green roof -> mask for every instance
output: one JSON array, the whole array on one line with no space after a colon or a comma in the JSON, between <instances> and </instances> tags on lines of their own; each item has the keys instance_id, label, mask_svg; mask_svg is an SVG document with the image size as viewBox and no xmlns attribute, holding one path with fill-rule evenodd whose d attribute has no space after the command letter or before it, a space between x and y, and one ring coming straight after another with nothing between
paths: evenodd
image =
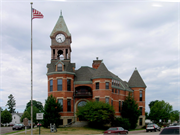
<instances>
[{"instance_id":1,"label":"green roof","mask_svg":"<svg viewBox=\"0 0 180 135\"><path fill-rule=\"evenodd\" d=\"M71 34L70 34L65 22L62 15L60 16L59 17L59 18L53 30L50 35L50 37L53 37L56 32L59 31L65 32L67 35L67 36L71 36Z\"/></svg>"}]
</instances>

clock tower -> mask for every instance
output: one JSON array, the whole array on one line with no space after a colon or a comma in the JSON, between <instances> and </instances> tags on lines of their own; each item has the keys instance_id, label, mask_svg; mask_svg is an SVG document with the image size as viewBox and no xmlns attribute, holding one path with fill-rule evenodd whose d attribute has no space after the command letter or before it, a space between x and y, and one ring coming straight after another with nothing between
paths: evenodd
<instances>
[{"instance_id":1,"label":"clock tower","mask_svg":"<svg viewBox=\"0 0 180 135\"><path fill-rule=\"evenodd\" d=\"M51 41L51 59L54 60L71 60L71 34L70 34L65 22L63 18L62 13L61 14L53 30L50 35Z\"/></svg>"},{"instance_id":2,"label":"clock tower","mask_svg":"<svg viewBox=\"0 0 180 135\"><path fill-rule=\"evenodd\" d=\"M52 95L53 96L54 96L61 105L62 109L60 113L61 117L61 124L59 125L65 125L70 122L74 120L74 101L73 94L74 88L75 68L75 63L71 63L71 35L67 27L63 17L61 13L56 24L53 29L50 35L51 44L50 49L51 47L51 61L47 66L47 70L48 88L48 96Z\"/></svg>"}]
</instances>

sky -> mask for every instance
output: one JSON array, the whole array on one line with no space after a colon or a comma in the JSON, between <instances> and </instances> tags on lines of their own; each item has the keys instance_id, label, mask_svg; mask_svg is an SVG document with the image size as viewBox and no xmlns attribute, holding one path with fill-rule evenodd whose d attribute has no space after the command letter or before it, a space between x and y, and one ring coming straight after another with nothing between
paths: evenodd
<instances>
[{"instance_id":1,"label":"sky","mask_svg":"<svg viewBox=\"0 0 180 135\"><path fill-rule=\"evenodd\" d=\"M124 81L128 81L136 67L147 87L146 90L146 112L150 111L148 104L152 101L159 100L163 100L173 106L173 110L180 110L179 89L180 83L179 74L180 76L179 58L180 44L179 40L180 34L180 2L178 5L178 0L173 0L170 2L167 0L152 1L154 0L105 0L89 0L85 1L79 0L31 0L1 0L0 11L1 21L0 46L0 105L3 109L7 108L8 95L12 94L16 101L16 111L23 113L27 103L31 98L31 6L30 2L33 2L33 7L39 11L44 15L44 19L33 19L33 99L44 103L47 98L47 69L46 65L51 61L51 51L50 46L51 44L50 35L60 15L61 11L72 38L71 51L71 62L76 64L76 70L83 66L87 66L91 67L93 61L97 58L102 59L107 68L113 73L117 75Z\"/></svg>"}]
</instances>

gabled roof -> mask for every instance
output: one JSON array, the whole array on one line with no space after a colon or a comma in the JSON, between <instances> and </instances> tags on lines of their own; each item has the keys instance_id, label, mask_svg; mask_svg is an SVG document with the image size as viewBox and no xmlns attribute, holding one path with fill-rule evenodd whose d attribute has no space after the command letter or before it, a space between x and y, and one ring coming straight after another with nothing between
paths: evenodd
<instances>
[{"instance_id":1,"label":"gabled roof","mask_svg":"<svg viewBox=\"0 0 180 135\"><path fill-rule=\"evenodd\" d=\"M62 15L60 15L58 20L52 32L51 31L50 37L53 37L56 32L59 31L65 32L67 35L67 36L71 36L71 34L70 34L65 22Z\"/></svg>"},{"instance_id":2,"label":"gabled roof","mask_svg":"<svg viewBox=\"0 0 180 135\"><path fill-rule=\"evenodd\" d=\"M12 116L16 115L20 117L24 114L22 113L11 113Z\"/></svg>"},{"instance_id":3,"label":"gabled roof","mask_svg":"<svg viewBox=\"0 0 180 135\"><path fill-rule=\"evenodd\" d=\"M56 72L56 66L60 61L64 66L64 72L74 72L73 69L74 66L75 68L75 63L70 63L69 61L63 60L51 60L51 63L49 64L47 64L48 72L46 73Z\"/></svg>"},{"instance_id":4,"label":"gabled roof","mask_svg":"<svg viewBox=\"0 0 180 135\"><path fill-rule=\"evenodd\" d=\"M56 65L60 63L64 65L64 63L60 60L57 62L56 62L55 66Z\"/></svg>"},{"instance_id":5,"label":"gabled roof","mask_svg":"<svg viewBox=\"0 0 180 135\"><path fill-rule=\"evenodd\" d=\"M75 76L75 81L91 81L92 76L96 70L96 69L86 66L82 66L81 68L75 71L76 77Z\"/></svg>"},{"instance_id":6,"label":"gabled roof","mask_svg":"<svg viewBox=\"0 0 180 135\"><path fill-rule=\"evenodd\" d=\"M92 75L92 79L99 78L112 78L112 75L110 71L109 73L109 71L104 64L105 63L101 63L97 70L95 72L93 76Z\"/></svg>"},{"instance_id":7,"label":"gabled roof","mask_svg":"<svg viewBox=\"0 0 180 135\"><path fill-rule=\"evenodd\" d=\"M128 84L130 88L135 87L139 87L146 88L146 86L138 71L136 68L133 73L128 82Z\"/></svg>"}]
</instances>

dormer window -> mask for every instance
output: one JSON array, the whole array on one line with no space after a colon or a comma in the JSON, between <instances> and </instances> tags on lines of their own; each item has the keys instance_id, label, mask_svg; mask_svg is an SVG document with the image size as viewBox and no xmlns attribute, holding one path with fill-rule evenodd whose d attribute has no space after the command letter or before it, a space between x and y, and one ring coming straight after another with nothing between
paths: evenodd
<instances>
[{"instance_id":1,"label":"dormer window","mask_svg":"<svg viewBox=\"0 0 180 135\"><path fill-rule=\"evenodd\" d=\"M59 63L57 66L57 71L61 72L62 70L62 64Z\"/></svg>"}]
</instances>

